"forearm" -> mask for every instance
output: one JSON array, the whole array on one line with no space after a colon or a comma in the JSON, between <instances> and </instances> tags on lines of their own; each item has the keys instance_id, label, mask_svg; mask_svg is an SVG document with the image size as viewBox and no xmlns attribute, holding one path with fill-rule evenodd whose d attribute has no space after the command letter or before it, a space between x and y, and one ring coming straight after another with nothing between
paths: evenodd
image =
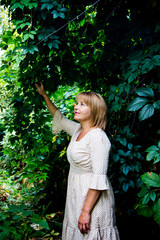
<instances>
[{"instance_id":1,"label":"forearm","mask_svg":"<svg viewBox=\"0 0 160 240\"><path fill-rule=\"evenodd\" d=\"M48 109L52 116L54 116L54 115L58 108L54 105L46 93L44 94L43 95L44 99Z\"/></svg>"},{"instance_id":2,"label":"forearm","mask_svg":"<svg viewBox=\"0 0 160 240\"><path fill-rule=\"evenodd\" d=\"M93 189L89 189L85 203L83 207L82 211L84 211L90 214L94 207L100 195L101 191L99 190Z\"/></svg>"},{"instance_id":3,"label":"forearm","mask_svg":"<svg viewBox=\"0 0 160 240\"><path fill-rule=\"evenodd\" d=\"M90 228L90 220L91 212L93 209L99 197L101 192L100 190L90 189L89 189L86 200L83 207L81 214L78 221L78 226L82 234L85 233L87 233Z\"/></svg>"}]
</instances>

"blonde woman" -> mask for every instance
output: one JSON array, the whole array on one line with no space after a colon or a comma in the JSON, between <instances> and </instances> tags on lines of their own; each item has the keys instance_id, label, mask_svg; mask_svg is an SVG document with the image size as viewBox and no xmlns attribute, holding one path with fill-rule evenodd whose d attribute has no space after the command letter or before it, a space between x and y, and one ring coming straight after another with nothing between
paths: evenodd
<instances>
[{"instance_id":1,"label":"blonde woman","mask_svg":"<svg viewBox=\"0 0 160 240\"><path fill-rule=\"evenodd\" d=\"M104 131L106 126L107 116L107 108L104 99L99 94L92 92L82 92L77 95L76 100L76 104L74 108L74 119L78 122L71 121L64 117L54 104L50 100L45 91L42 82L40 82L40 86L36 83L36 87L40 95L44 97L45 102L53 118L53 133L56 134L62 130L69 134L72 138L67 150L67 157L70 164L70 169L68 178L68 182L66 202L65 212L63 224L62 240L119 240L119 234L115 222L114 201L114 197L111 185L107 177L107 172L109 156L111 145L109 140Z\"/></svg>"}]
</instances>

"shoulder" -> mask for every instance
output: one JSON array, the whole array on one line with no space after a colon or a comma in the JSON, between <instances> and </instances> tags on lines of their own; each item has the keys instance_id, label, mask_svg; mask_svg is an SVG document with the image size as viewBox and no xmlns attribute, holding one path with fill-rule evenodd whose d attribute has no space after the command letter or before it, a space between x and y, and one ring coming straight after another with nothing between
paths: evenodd
<instances>
[{"instance_id":1,"label":"shoulder","mask_svg":"<svg viewBox=\"0 0 160 240\"><path fill-rule=\"evenodd\" d=\"M90 140L91 144L93 142L96 144L102 144L102 143L109 146L110 148L111 144L110 141L107 135L103 130L99 128L96 128L92 130L90 136Z\"/></svg>"}]
</instances>

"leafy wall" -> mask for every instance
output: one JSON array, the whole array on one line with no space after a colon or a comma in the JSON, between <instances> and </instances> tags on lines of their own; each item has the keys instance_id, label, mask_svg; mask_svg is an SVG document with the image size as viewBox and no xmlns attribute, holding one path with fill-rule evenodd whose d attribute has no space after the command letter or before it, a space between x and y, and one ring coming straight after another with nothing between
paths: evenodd
<instances>
[{"instance_id":1,"label":"leafy wall","mask_svg":"<svg viewBox=\"0 0 160 240\"><path fill-rule=\"evenodd\" d=\"M66 182L68 167L65 155L67 144L69 140L64 133L57 136L51 135L51 119L42 99L35 90L34 84L41 78L51 98L57 105L69 118L73 117L73 107L75 96L80 90L92 90L102 94L108 105L109 121L106 131L112 143L112 150L110 160L109 175L114 188L116 200L116 211L118 216L123 219L127 216L134 216L138 213L155 220L156 224L160 225L160 178L159 174L160 150L159 140L160 94L159 78L160 54L160 17L159 13L160 7L158 0L148 0L144 3L139 1L117 1L113 0L99 1L92 7L91 1L76 1L28 0L22 1L0 1L3 6L0 13L5 15L4 8L8 8L8 18L1 20L1 39L0 46L4 52L1 58L1 71L0 75L1 93L1 140L1 161L0 166L3 179L11 179L10 184L15 190L7 190L10 197L3 197L6 193L6 187L1 186L4 210L7 204L28 204L31 210L38 206L44 218L45 213L42 209L49 204L47 212L64 210ZM17 197L15 184L20 184L22 197ZM1 220L5 227L6 218L2 215ZM53 228L52 222L49 227ZM5 230L1 229L3 235ZM44 229L48 230L45 224Z\"/></svg>"}]
</instances>

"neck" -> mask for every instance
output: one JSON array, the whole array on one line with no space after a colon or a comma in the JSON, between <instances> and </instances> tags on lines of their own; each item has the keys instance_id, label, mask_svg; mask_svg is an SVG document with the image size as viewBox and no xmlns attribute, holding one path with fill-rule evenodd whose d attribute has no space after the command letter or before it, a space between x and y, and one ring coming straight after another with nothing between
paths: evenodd
<instances>
[{"instance_id":1,"label":"neck","mask_svg":"<svg viewBox=\"0 0 160 240\"><path fill-rule=\"evenodd\" d=\"M89 122L81 122L81 127L83 132L87 132L93 128L91 123Z\"/></svg>"}]
</instances>

